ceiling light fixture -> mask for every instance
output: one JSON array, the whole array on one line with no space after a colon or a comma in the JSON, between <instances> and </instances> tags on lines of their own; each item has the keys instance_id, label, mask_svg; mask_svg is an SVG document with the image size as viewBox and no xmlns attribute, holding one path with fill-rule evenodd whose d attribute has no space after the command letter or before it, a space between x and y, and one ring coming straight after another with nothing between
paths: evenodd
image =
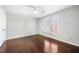
<instances>
[{"instance_id":1,"label":"ceiling light fixture","mask_svg":"<svg viewBox=\"0 0 79 59\"><path fill-rule=\"evenodd\" d=\"M37 5L37 6L32 5L28 5L29 7L33 9L32 13L33 11L33 14L37 14L40 13L38 14L45 13L45 11L41 9L43 8Z\"/></svg>"},{"instance_id":2,"label":"ceiling light fixture","mask_svg":"<svg viewBox=\"0 0 79 59\"><path fill-rule=\"evenodd\" d=\"M33 11L34 14L38 14L40 12L36 10Z\"/></svg>"}]
</instances>

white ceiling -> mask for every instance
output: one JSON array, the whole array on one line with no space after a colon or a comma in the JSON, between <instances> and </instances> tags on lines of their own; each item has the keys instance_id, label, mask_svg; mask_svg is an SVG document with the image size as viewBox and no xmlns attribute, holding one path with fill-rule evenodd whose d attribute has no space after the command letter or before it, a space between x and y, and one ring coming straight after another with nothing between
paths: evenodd
<instances>
[{"instance_id":1,"label":"white ceiling","mask_svg":"<svg viewBox=\"0 0 79 59\"><path fill-rule=\"evenodd\" d=\"M5 7L6 11L11 13L16 14L22 15L35 18L39 18L53 13L70 7L73 5L8 5L6 6ZM32 12L37 8L39 11L39 13L35 14Z\"/></svg>"}]
</instances>

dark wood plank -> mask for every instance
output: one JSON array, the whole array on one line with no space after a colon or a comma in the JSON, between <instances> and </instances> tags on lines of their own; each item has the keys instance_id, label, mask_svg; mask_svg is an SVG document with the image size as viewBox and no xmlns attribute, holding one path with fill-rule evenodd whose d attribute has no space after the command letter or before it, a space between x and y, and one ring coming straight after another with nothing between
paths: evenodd
<instances>
[{"instance_id":1,"label":"dark wood plank","mask_svg":"<svg viewBox=\"0 0 79 59\"><path fill-rule=\"evenodd\" d=\"M50 51L47 51L49 53L53 52L62 53L79 53L79 47L77 46L72 45L68 43L64 42L51 38L41 35L37 34L37 35L28 36L24 37L16 38L8 40L6 40L0 49L1 54L2 53L6 52L7 53L42 53L46 52L45 50L45 41L49 42L51 44L48 46L46 46L47 48L50 47L49 50Z\"/></svg>"},{"instance_id":2,"label":"dark wood plank","mask_svg":"<svg viewBox=\"0 0 79 59\"><path fill-rule=\"evenodd\" d=\"M24 52L30 53L34 52L35 53L40 53L41 52L42 54L43 50L42 51L41 47L40 45L42 44L39 45L40 44L38 43L42 43L36 39L32 36L28 36L30 37L21 37L23 38L9 40L6 42L7 46L7 52L18 52L23 53L21 52L25 53ZM43 46L44 45L42 45L42 46Z\"/></svg>"},{"instance_id":3,"label":"dark wood plank","mask_svg":"<svg viewBox=\"0 0 79 59\"><path fill-rule=\"evenodd\" d=\"M41 35L38 35L44 38L46 40L47 40L51 43L55 43L58 47L58 53L79 53L79 47L68 43L64 42L51 38Z\"/></svg>"}]
</instances>

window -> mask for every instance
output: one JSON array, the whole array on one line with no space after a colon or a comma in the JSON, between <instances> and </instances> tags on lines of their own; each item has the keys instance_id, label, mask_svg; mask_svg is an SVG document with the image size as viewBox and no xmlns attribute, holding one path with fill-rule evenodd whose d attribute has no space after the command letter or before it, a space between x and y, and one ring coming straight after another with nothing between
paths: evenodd
<instances>
[{"instance_id":1,"label":"window","mask_svg":"<svg viewBox=\"0 0 79 59\"><path fill-rule=\"evenodd\" d=\"M58 34L58 30L59 26L58 28L59 22L59 17L57 16L53 16L52 19L52 23L51 32L54 34Z\"/></svg>"},{"instance_id":2,"label":"window","mask_svg":"<svg viewBox=\"0 0 79 59\"><path fill-rule=\"evenodd\" d=\"M47 33L58 34L58 30L59 26L58 28L59 22L59 17L57 16L50 16L44 19L45 21L44 28L44 32Z\"/></svg>"}]
</instances>

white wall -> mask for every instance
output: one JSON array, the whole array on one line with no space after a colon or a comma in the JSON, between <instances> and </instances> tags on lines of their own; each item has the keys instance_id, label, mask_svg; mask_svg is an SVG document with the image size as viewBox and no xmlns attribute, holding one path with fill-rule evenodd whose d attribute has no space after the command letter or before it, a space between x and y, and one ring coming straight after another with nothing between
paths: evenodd
<instances>
[{"instance_id":1,"label":"white wall","mask_svg":"<svg viewBox=\"0 0 79 59\"><path fill-rule=\"evenodd\" d=\"M0 5L0 47L1 47L3 43L6 39L6 31L3 31L3 29L6 30L6 13L3 6Z\"/></svg>"},{"instance_id":2,"label":"white wall","mask_svg":"<svg viewBox=\"0 0 79 59\"><path fill-rule=\"evenodd\" d=\"M31 35L37 34L37 29L36 28L37 26L36 19L30 18L25 16L12 14L11 13L7 13L7 39L9 39L19 37Z\"/></svg>"},{"instance_id":3,"label":"white wall","mask_svg":"<svg viewBox=\"0 0 79 59\"><path fill-rule=\"evenodd\" d=\"M53 38L57 38L56 39L64 42L71 43L71 44L79 46L79 6L75 6L75 7L70 8L57 12L53 14L51 15L56 16L59 16L59 34L57 35L43 32L44 29L43 24L44 26L44 20L49 16L46 17L44 17L40 19L39 19L38 23L39 21L39 34ZM51 16L50 14L49 17L50 16Z\"/></svg>"}]
</instances>

